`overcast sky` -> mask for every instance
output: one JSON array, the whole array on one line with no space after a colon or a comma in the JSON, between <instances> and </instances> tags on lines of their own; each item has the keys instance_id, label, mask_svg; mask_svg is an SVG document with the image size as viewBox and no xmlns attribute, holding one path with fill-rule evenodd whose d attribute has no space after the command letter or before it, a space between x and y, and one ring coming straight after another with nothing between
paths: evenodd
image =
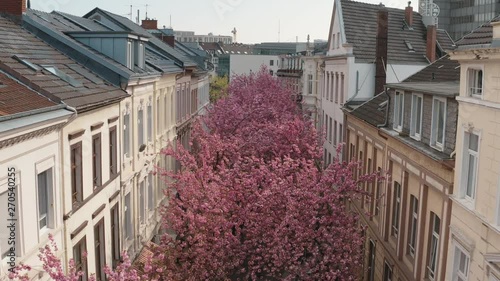
<instances>
[{"instance_id":1,"label":"overcast sky","mask_svg":"<svg viewBox=\"0 0 500 281\"><path fill-rule=\"evenodd\" d=\"M139 8L140 16L144 20L147 5L148 16L159 21L159 26L170 26L170 14L172 18L172 26L175 30L194 31L198 34L207 34L211 32L218 35L231 35L231 29L236 28L238 32L238 41L244 43L275 42L279 40L283 42L295 41L297 37L299 41L305 42L309 33L313 39L327 39L333 4L333 0L31 0L31 8L49 12L53 10L57 10L80 16L97 7L128 17L130 12L130 5L133 5L133 20L135 20ZM381 0L386 6L402 8L408 4L406 0ZM363 0L363 2L380 3L380 0ZM413 5L416 11L417 0ZM280 29L280 36L277 35Z\"/></svg>"}]
</instances>

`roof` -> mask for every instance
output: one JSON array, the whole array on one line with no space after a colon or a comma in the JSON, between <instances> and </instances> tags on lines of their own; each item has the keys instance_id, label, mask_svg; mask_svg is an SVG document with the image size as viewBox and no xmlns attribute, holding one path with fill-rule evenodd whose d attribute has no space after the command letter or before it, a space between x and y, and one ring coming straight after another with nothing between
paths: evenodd
<instances>
[{"instance_id":1,"label":"roof","mask_svg":"<svg viewBox=\"0 0 500 281\"><path fill-rule=\"evenodd\" d=\"M421 93L426 93L440 96L449 97L453 97L459 94L460 89L460 85L459 81L445 81L443 82L405 82L401 83L387 84L387 87L418 92Z\"/></svg>"},{"instance_id":2,"label":"roof","mask_svg":"<svg viewBox=\"0 0 500 281\"><path fill-rule=\"evenodd\" d=\"M494 22L500 21L500 16L497 16L490 21L481 25L477 28L473 30L468 34L467 34L456 42L456 46L479 45L487 45L491 44L493 35L493 29L491 23Z\"/></svg>"},{"instance_id":3,"label":"roof","mask_svg":"<svg viewBox=\"0 0 500 281\"><path fill-rule=\"evenodd\" d=\"M238 43L233 43L231 44L221 44L221 46L223 50L224 53L229 54L253 54L254 52L254 45L250 45Z\"/></svg>"},{"instance_id":4,"label":"roof","mask_svg":"<svg viewBox=\"0 0 500 281\"><path fill-rule=\"evenodd\" d=\"M170 46L154 36L151 36L150 32L142 27L133 22L129 19L125 17L118 15L112 13L98 8L96 8L82 17L84 18L89 18L96 13L99 12L104 15L105 15L111 20L121 25L126 30L145 36L149 37L149 44L171 56L170 58L174 59L182 63L183 67L193 67L197 64L191 60L186 56L176 50Z\"/></svg>"},{"instance_id":5,"label":"roof","mask_svg":"<svg viewBox=\"0 0 500 281\"><path fill-rule=\"evenodd\" d=\"M426 56L426 28L422 22L422 16L416 12L413 12L413 22L412 29L408 28L404 22L405 16L405 10L393 8L385 8L388 12L388 62L393 63L401 62L424 63L428 63ZM374 62L376 51L377 19L377 13L380 8L380 5L359 2L347 0L341 0L341 5L344 24L344 28L347 42L353 45L353 51L357 62ZM410 52L405 42L406 41L412 45L414 52Z\"/></svg>"},{"instance_id":6,"label":"roof","mask_svg":"<svg viewBox=\"0 0 500 281\"><path fill-rule=\"evenodd\" d=\"M380 93L382 94L377 95L359 106L355 109L351 111L351 114L375 127L385 122L385 117L387 105L387 95L384 93Z\"/></svg>"},{"instance_id":7,"label":"roof","mask_svg":"<svg viewBox=\"0 0 500 281\"><path fill-rule=\"evenodd\" d=\"M27 85L31 88L56 102L62 101L81 112L120 101L129 95L124 91L108 84L89 70L50 46L13 22L0 16L0 69Z\"/></svg>"},{"instance_id":8,"label":"roof","mask_svg":"<svg viewBox=\"0 0 500 281\"><path fill-rule=\"evenodd\" d=\"M429 82L460 81L460 64L455 60L450 60L449 56L446 55L441 58L437 60L433 63L416 73L404 80L403 82Z\"/></svg>"},{"instance_id":9,"label":"roof","mask_svg":"<svg viewBox=\"0 0 500 281\"><path fill-rule=\"evenodd\" d=\"M436 38L438 45L441 49L442 51L446 51L454 49L456 47L455 43L447 31L443 29L437 29L436 32Z\"/></svg>"},{"instance_id":10,"label":"roof","mask_svg":"<svg viewBox=\"0 0 500 281\"><path fill-rule=\"evenodd\" d=\"M4 73L0 72L0 116L5 116L24 112L56 106L59 103L57 103L38 93L8 76Z\"/></svg>"}]
</instances>

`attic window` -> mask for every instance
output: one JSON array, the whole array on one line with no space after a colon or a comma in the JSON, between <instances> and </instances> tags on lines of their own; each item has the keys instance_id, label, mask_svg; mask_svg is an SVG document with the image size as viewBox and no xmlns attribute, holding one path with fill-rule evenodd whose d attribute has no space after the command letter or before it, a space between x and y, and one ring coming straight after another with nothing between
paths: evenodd
<instances>
[{"instance_id":1,"label":"attic window","mask_svg":"<svg viewBox=\"0 0 500 281\"><path fill-rule=\"evenodd\" d=\"M83 84L67 74L60 70L56 67L51 65L41 65L45 70L49 72L63 80L68 83L72 86L75 87L79 87L83 86Z\"/></svg>"},{"instance_id":2,"label":"attic window","mask_svg":"<svg viewBox=\"0 0 500 281\"><path fill-rule=\"evenodd\" d=\"M15 54L12 58L23 64L28 67L34 71L38 72L41 71L41 68L36 65L32 63L26 59L21 58L16 55Z\"/></svg>"},{"instance_id":3,"label":"attic window","mask_svg":"<svg viewBox=\"0 0 500 281\"><path fill-rule=\"evenodd\" d=\"M415 52L415 51L412 45L409 41L405 40L405 43L407 47L409 52Z\"/></svg>"}]
</instances>

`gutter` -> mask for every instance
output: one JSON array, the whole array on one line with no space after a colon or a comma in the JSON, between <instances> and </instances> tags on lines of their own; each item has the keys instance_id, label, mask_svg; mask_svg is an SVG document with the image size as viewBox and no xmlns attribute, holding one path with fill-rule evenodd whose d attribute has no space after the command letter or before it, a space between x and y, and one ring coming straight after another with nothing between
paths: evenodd
<instances>
[{"instance_id":1,"label":"gutter","mask_svg":"<svg viewBox=\"0 0 500 281\"><path fill-rule=\"evenodd\" d=\"M385 87L384 93L387 97L387 101L385 117L385 122L382 124L377 125L377 129L378 128L386 127L388 124L388 118L390 103L390 97L387 90L389 88Z\"/></svg>"}]
</instances>

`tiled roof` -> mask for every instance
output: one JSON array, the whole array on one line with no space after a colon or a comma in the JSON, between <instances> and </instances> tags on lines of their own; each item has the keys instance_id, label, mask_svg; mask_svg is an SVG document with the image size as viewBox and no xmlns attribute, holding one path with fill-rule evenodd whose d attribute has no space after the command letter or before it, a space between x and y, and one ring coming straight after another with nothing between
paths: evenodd
<instances>
[{"instance_id":1,"label":"tiled roof","mask_svg":"<svg viewBox=\"0 0 500 281\"><path fill-rule=\"evenodd\" d=\"M454 42L446 30L442 29L437 29L436 32L436 37L438 44L442 51L446 51L454 49L456 46Z\"/></svg>"},{"instance_id":2,"label":"tiled roof","mask_svg":"<svg viewBox=\"0 0 500 281\"><path fill-rule=\"evenodd\" d=\"M237 54L238 52L241 54L253 54L254 50L254 46L252 45L243 44L239 43L234 43L230 44L221 44L221 46L223 50L226 54Z\"/></svg>"},{"instance_id":3,"label":"tiled roof","mask_svg":"<svg viewBox=\"0 0 500 281\"><path fill-rule=\"evenodd\" d=\"M93 73L50 46L8 19L0 17L0 69L12 76L36 91L58 102L61 100L80 111L84 111L116 102L128 96L126 92L116 87L107 84ZM67 76L57 76L42 67L42 65L54 67ZM33 70L33 66L39 70Z\"/></svg>"},{"instance_id":4,"label":"tiled roof","mask_svg":"<svg viewBox=\"0 0 500 281\"><path fill-rule=\"evenodd\" d=\"M0 116L4 116L39 109L51 107L58 104L39 94L9 77L0 71Z\"/></svg>"},{"instance_id":5,"label":"tiled roof","mask_svg":"<svg viewBox=\"0 0 500 281\"><path fill-rule=\"evenodd\" d=\"M390 84L387 84L387 87L410 91L420 93L425 93L432 94L437 96L452 97L459 95L460 87L459 80L455 81L430 82L406 82Z\"/></svg>"},{"instance_id":6,"label":"tiled roof","mask_svg":"<svg viewBox=\"0 0 500 281\"><path fill-rule=\"evenodd\" d=\"M375 127L385 122L385 117L387 105L387 97L385 93L380 93L382 94L377 95L371 99L362 104L358 107L353 110L349 113Z\"/></svg>"},{"instance_id":7,"label":"tiled roof","mask_svg":"<svg viewBox=\"0 0 500 281\"><path fill-rule=\"evenodd\" d=\"M475 45L484 45L491 44L493 35L493 30L491 22L495 22L500 21L500 16L499 16L471 31L469 34L467 34L456 42L456 46Z\"/></svg>"},{"instance_id":8,"label":"tiled roof","mask_svg":"<svg viewBox=\"0 0 500 281\"><path fill-rule=\"evenodd\" d=\"M388 61L392 63L399 62L428 63L426 56L426 28L422 22L422 18L420 14L413 12L413 25L411 31L404 22L405 16L405 10L393 8L385 8L388 12L388 17L389 21L388 30ZM356 60L362 62L371 62L375 61L377 26L377 13L381 5L370 4L347 0L341 0L341 5L345 31L347 42L353 45L353 50ZM415 52L410 52L405 42L407 40L412 46Z\"/></svg>"},{"instance_id":9,"label":"tiled roof","mask_svg":"<svg viewBox=\"0 0 500 281\"><path fill-rule=\"evenodd\" d=\"M402 82L433 82L456 81L460 81L460 64L454 60L450 60L449 56L446 55L441 58L435 61L435 62L409 77Z\"/></svg>"}]
</instances>

